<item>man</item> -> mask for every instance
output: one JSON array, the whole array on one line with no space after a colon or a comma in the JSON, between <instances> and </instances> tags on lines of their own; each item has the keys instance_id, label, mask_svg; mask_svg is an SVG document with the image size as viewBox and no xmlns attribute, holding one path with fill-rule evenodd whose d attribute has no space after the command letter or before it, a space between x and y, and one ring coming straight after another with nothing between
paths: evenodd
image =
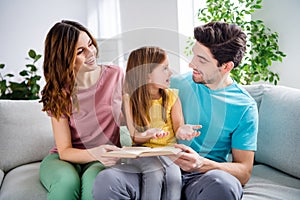
<instances>
[{"instance_id":1,"label":"man","mask_svg":"<svg viewBox=\"0 0 300 200\"><path fill-rule=\"evenodd\" d=\"M186 124L200 124L203 126L200 136L195 138L191 141L181 141L176 147L181 148L184 152L178 157L173 157L174 162L182 169L183 186L182 193L182 198L190 200L199 199L241 199L242 195L242 185L246 184L251 175L254 157L254 152L256 149L256 141L258 125L258 113L256 103L246 91L239 86L230 76L230 71L239 65L245 52L246 42L246 36L238 26L220 22L213 22L194 28L194 35L196 42L192 49L194 56L189 66L194 72L172 78L171 87L178 88ZM227 157L232 152L232 162L227 162Z\"/></svg>"}]
</instances>

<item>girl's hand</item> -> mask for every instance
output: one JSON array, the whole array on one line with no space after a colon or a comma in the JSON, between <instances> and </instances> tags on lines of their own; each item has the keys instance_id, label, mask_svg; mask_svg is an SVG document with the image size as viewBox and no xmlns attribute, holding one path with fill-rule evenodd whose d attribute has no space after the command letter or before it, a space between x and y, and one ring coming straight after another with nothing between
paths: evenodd
<instances>
[{"instance_id":1,"label":"girl's hand","mask_svg":"<svg viewBox=\"0 0 300 200\"><path fill-rule=\"evenodd\" d=\"M202 128L202 126L200 125L192 125L187 124L180 126L177 130L176 135L177 139L184 140L190 140L194 138L194 137L198 137L200 134L200 130L198 130Z\"/></svg>"},{"instance_id":2,"label":"girl's hand","mask_svg":"<svg viewBox=\"0 0 300 200\"><path fill-rule=\"evenodd\" d=\"M102 155L106 152L114 150L120 150L120 148L116 146L112 145L101 145L101 146L90 149L89 150L93 157L94 157L99 161L106 167L115 165L119 159L120 158L112 157L103 157Z\"/></svg>"},{"instance_id":3,"label":"girl's hand","mask_svg":"<svg viewBox=\"0 0 300 200\"><path fill-rule=\"evenodd\" d=\"M153 139L161 138L166 136L170 133L168 132L164 132L162 129L158 128L151 128L145 131L146 132L141 133L141 136L146 138Z\"/></svg>"}]
</instances>

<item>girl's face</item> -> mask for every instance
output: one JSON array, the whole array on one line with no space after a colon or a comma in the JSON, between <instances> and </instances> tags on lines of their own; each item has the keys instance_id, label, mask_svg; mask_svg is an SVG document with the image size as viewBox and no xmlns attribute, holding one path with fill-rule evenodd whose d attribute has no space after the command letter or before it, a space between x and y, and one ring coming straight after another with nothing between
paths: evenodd
<instances>
[{"instance_id":1,"label":"girl's face","mask_svg":"<svg viewBox=\"0 0 300 200\"><path fill-rule=\"evenodd\" d=\"M168 57L166 60L154 68L152 72L149 74L148 83L153 85L158 88L165 89L170 87L170 80L172 73L169 68L169 64Z\"/></svg>"},{"instance_id":2,"label":"girl's face","mask_svg":"<svg viewBox=\"0 0 300 200\"><path fill-rule=\"evenodd\" d=\"M77 46L77 53L75 61L75 66L74 68L76 72L88 72L93 70L97 68L96 56L97 52L96 48L92 42L91 38L83 31L81 31L78 39Z\"/></svg>"}]
</instances>

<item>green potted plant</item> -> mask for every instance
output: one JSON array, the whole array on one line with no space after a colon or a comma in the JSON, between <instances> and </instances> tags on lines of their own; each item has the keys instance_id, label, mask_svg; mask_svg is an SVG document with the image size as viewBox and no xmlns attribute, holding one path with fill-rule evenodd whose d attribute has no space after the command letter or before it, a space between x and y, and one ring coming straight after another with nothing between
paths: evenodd
<instances>
[{"instance_id":1,"label":"green potted plant","mask_svg":"<svg viewBox=\"0 0 300 200\"><path fill-rule=\"evenodd\" d=\"M275 84L276 85L280 79L278 73L273 72L270 68L273 62L279 61L281 62L286 55L281 51L279 50L278 39L278 32L271 32L270 28L266 27L262 20L255 20L251 19L251 14L257 10L262 8L262 0L222 0L224 1L216 0L206 0L206 7L198 10L198 20L204 23L212 21L222 21L239 25L244 30L247 35L247 50L240 66L232 70L231 75L238 83L246 85L254 82L263 81ZM185 49L185 52L188 56L191 52L191 46L193 45L193 41L189 38L188 44Z\"/></svg>"},{"instance_id":2,"label":"green potted plant","mask_svg":"<svg viewBox=\"0 0 300 200\"><path fill-rule=\"evenodd\" d=\"M0 72L0 99L24 100L30 100L37 99L41 98L39 96L40 86L38 82L41 78L41 76L37 75L37 68L35 64L41 57L41 55L36 53L35 51L31 49L28 53L29 58L26 58L32 61L28 64L26 64L26 68L19 72L19 74L22 78L23 80L21 82L11 81L12 77L15 77L15 75L10 73L3 75ZM1 69L5 68L5 64L0 64L0 69Z\"/></svg>"}]
</instances>

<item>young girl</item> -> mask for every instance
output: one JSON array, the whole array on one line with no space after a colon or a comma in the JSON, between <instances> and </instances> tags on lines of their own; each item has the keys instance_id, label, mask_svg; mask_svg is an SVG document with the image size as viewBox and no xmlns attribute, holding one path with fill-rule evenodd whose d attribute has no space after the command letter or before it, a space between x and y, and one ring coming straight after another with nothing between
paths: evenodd
<instances>
[{"instance_id":1,"label":"young girl","mask_svg":"<svg viewBox=\"0 0 300 200\"><path fill-rule=\"evenodd\" d=\"M119 117L121 113L121 109L123 78L123 73L118 66L114 66L98 65L96 61L98 50L96 41L85 27L76 22L64 20L55 24L48 33L45 42L45 53L43 67L46 84L42 91L42 95L43 111L46 111L51 118L53 133L56 146L52 148L49 155L44 158L40 167L40 180L48 192L48 199L78 199L93 200L92 191L94 180L97 174L107 166L115 165L118 158L108 158L101 155L107 151L119 149L120 144L119 125Z\"/></svg>"},{"instance_id":2,"label":"young girl","mask_svg":"<svg viewBox=\"0 0 300 200\"><path fill-rule=\"evenodd\" d=\"M125 79L125 83L123 100L127 125L134 144L151 147L172 146L176 141L176 137L179 139L192 139L200 134L198 130L201 126L184 125L184 121L180 101L177 90L169 89L170 84L170 80L172 73L169 68L169 64L167 55L165 51L158 47L142 47L131 52L128 60ZM173 164L170 158L163 156L157 157L150 157L134 159L129 160L128 163L133 164L139 167L142 173L142 186L141 195L142 199L149 199L155 195L160 200L161 190L165 174L171 175L171 179L169 178L165 186L166 190L162 197L164 199L180 199L181 183L181 174L178 166Z\"/></svg>"}]
</instances>

